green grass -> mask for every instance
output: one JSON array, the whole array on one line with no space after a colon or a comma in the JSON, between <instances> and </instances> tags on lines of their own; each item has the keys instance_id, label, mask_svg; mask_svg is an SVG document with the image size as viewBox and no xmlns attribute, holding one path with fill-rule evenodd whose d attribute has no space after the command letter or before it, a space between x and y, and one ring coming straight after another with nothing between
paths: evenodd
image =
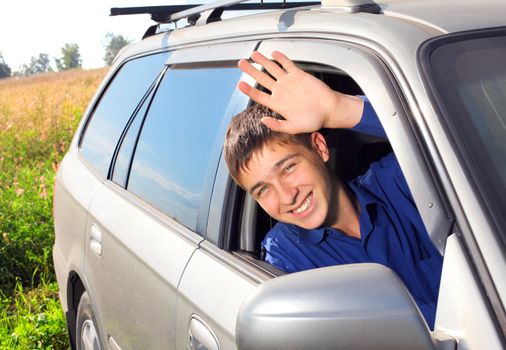
<instances>
[{"instance_id":1,"label":"green grass","mask_svg":"<svg viewBox=\"0 0 506 350\"><path fill-rule=\"evenodd\" d=\"M2 257L0 261L0 285L3 291L13 290L18 280L22 285L32 287L38 285L42 278L51 278L53 269L51 255L51 247L53 240L52 233L51 200L52 184L54 173L49 164L35 165L28 161L24 164L18 165L14 174L9 169L5 169L5 164L0 165L0 185L1 189L0 206L1 217L0 228L2 235L2 241L0 247L0 253Z\"/></svg>"},{"instance_id":2,"label":"green grass","mask_svg":"<svg viewBox=\"0 0 506 350\"><path fill-rule=\"evenodd\" d=\"M75 129L89 101L106 71L102 69L90 71L78 70L43 75L29 78L0 80L0 349L69 349L68 336L65 319L58 297L58 287L55 281L51 252L54 241L52 210L53 183L57 167L68 147Z\"/></svg>"},{"instance_id":3,"label":"green grass","mask_svg":"<svg viewBox=\"0 0 506 350\"><path fill-rule=\"evenodd\" d=\"M14 295L10 296L1 295L0 303L0 349L68 349L69 347L65 319L61 306L58 301L57 296L58 288L56 282L48 284L41 283L37 289L27 291L23 290L21 283L17 284Z\"/></svg>"}]
</instances>

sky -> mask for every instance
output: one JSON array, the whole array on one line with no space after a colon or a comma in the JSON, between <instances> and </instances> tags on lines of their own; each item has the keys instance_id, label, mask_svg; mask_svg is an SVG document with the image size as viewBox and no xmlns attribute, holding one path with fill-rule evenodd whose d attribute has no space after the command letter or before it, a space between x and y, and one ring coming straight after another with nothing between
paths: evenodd
<instances>
[{"instance_id":1,"label":"sky","mask_svg":"<svg viewBox=\"0 0 506 350\"><path fill-rule=\"evenodd\" d=\"M40 52L48 54L54 67L54 58L62 57L61 48L67 43L75 43L79 45L79 49L83 62L83 68L96 68L105 66L103 59L106 33L120 34L133 42L139 41L147 28L154 23L148 15L109 16L111 7L124 7L166 5L187 3L183 0L88 0L80 2L69 0L4 0L0 6L0 51L3 55L5 61L13 71L19 70L22 65L30 62L32 56L38 57ZM189 3L202 3L197 0Z\"/></svg>"}]
</instances>

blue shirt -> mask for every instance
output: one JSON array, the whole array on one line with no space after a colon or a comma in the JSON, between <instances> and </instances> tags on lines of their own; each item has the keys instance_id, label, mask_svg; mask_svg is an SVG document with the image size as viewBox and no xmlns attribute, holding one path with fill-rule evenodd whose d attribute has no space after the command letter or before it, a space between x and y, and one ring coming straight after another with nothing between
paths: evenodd
<instances>
[{"instance_id":1,"label":"blue shirt","mask_svg":"<svg viewBox=\"0 0 506 350\"><path fill-rule=\"evenodd\" d=\"M366 173L349 182L348 186L358 200L360 211L359 217L360 231L360 239L349 236L332 227L321 227L310 231L294 225L278 222L268 233L261 244L265 249L267 262L288 273L315 268L340 264L374 262L382 264L393 270L402 280L416 302L431 329L433 328L442 266L442 257L429 238L394 154L390 154L379 161L372 164ZM384 132L374 111L366 99L362 120L353 130L385 136Z\"/></svg>"}]
</instances>

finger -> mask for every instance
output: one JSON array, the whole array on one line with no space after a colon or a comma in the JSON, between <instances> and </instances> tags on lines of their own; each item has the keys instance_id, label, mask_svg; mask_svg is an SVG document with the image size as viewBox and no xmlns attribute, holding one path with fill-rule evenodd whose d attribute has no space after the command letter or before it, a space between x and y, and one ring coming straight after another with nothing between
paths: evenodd
<instances>
[{"instance_id":1,"label":"finger","mask_svg":"<svg viewBox=\"0 0 506 350\"><path fill-rule=\"evenodd\" d=\"M268 94L250 86L250 85L242 81L238 83L238 89L253 100L254 101L265 106L271 109L270 104L271 96Z\"/></svg>"},{"instance_id":2,"label":"finger","mask_svg":"<svg viewBox=\"0 0 506 350\"><path fill-rule=\"evenodd\" d=\"M287 132L288 126L289 126L287 121L286 120L282 120L270 117L263 117L260 121L270 129L277 132Z\"/></svg>"},{"instance_id":3,"label":"finger","mask_svg":"<svg viewBox=\"0 0 506 350\"><path fill-rule=\"evenodd\" d=\"M244 72L249 75L254 79L260 84L266 88L272 91L273 85L275 84L275 80L270 77L265 73L258 70L254 67L248 61L244 60L240 60L238 64L239 68Z\"/></svg>"},{"instance_id":4,"label":"finger","mask_svg":"<svg viewBox=\"0 0 506 350\"><path fill-rule=\"evenodd\" d=\"M297 70L298 70L298 68L295 64L295 63L282 53L278 51L273 51L272 56L275 60L281 64L286 71L291 72Z\"/></svg>"},{"instance_id":5,"label":"finger","mask_svg":"<svg viewBox=\"0 0 506 350\"><path fill-rule=\"evenodd\" d=\"M257 63L263 66L274 78L278 79L282 76L286 74L286 73L279 65L274 62L270 60L260 53L256 51L252 53L251 58Z\"/></svg>"}]
</instances>

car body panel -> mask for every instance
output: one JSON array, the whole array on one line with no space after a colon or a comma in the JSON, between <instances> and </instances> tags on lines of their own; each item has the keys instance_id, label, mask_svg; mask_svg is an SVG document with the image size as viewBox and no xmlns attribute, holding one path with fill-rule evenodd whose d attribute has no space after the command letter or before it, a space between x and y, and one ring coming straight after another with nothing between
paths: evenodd
<instances>
[{"instance_id":1,"label":"car body panel","mask_svg":"<svg viewBox=\"0 0 506 350\"><path fill-rule=\"evenodd\" d=\"M189 331L191 317L196 317L204 321L208 333L213 335L221 349L235 349L236 322L239 309L243 301L254 289L257 284L270 277L252 270L245 262L229 253L218 250L210 244L204 244L192 257L181 281L177 305L177 317L176 321L177 337L176 349L188 349L190 344Z\"/></svg>"},{"instance_id":2,"label":"car body panel","mask_svg":"<svg viewBox=\"0 0 506 350\"><path fill-rule=\"evenodd\" d=\"M393 17L437 28L442 31L447 33L467 30L472 28L501 26L504 25L504 11L506 11L506 4L491 0L457 0L447 1L429 0L419 1L414 0L410 1L386 1L383 10L386 16ZM451 14L451 20L447 17Z\"/></svg>"},{"instance_id":3,"label":"car body panel","mask_svg":"<svg viewBox=\"0 0 506 350\"><path fill-rule=\"evenodd\" d=\"M439 297L435 331L452 336L459 341L458 349L502 349L500 336L489 316L489 310L481 292L475 277L469 268L462 246L457 237L460 232L456 232L448 238L443 267L441 287Z\"/></svg>"},{"instance_id":4,"label":"car body panel","mask_svg":"<svg viewBox=\"0 0 506 350\"><path fill-rule=\"evenodd\" d=\"M116 184L108 183L99 190L89 209L90 216L87 224L85 272L90 286L89 293L95 303L96 312L101 315L102 326L107 337L111 337L123 349L136 349L144 347L155 349L161 349L175 341L174 332L174 314L178 283L188 261L202 238L179 224L169 219L161 220L151 213L147 205L126 193L124 197L117 192L125 190L115 188ZM90 228L95 224L102 233L101 242L102 250L99 256L91 247Z\"/></svg>"},{"instance_id":5,"label":"car body panel","mask_svg":"<svg viewBox=\"0 0 506 350\"><path fill-rule=\"evenodd\" d=\"M55 181L54 204L55 243L53 249L54 264L57 278L60 288L60 296L66 312L72 302L72 296L68 294L69 277L74 273L81 274L84 269L84 239L83 235L88 214L87 210L93 197L101 183L87 168L79 159L76 149L71 147L59 166Z\"/></svg>"}]
</instances>

